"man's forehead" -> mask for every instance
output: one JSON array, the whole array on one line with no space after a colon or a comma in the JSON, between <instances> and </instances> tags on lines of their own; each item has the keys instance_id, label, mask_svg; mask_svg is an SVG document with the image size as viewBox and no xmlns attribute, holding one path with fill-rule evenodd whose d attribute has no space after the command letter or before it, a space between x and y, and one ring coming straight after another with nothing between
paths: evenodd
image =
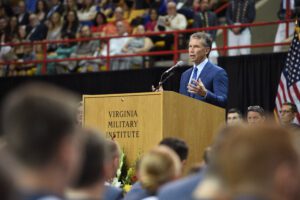
<instances>
[{"instance_id":1,"label":"man's forehead","mask_svg":"<svg viewBox=\"0 0 300 200\"><path fill-rule=\"evenodd\" d=\"M189 44L194 43L201 44L205 43L204 42L202 38L199 38L191 37L189 41Z\"/></svg>"},{"instance_id":2,"label":"man's forehead","mask_svg":"<svg viewBox=\"0 0 300 200\"><path fill-rule=\"evenodd\" d=\"M236 113L228 113L228 115L226 116L231 117L238 117L239 115L239 114L235 112Z\"/></svg>"}]
</instances>

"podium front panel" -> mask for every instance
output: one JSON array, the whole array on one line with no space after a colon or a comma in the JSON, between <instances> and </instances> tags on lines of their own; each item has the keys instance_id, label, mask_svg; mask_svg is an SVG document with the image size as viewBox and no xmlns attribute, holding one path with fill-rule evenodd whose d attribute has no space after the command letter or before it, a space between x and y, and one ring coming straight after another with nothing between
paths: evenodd
<instances>
[{"instance_id":1,"label":"podium front panel","mask_svg":"<svg viewBox=\"0 0 300 200\"><path fill-rule=\"evenodd\" d=\"M107 138L116 140L124 151L127 157L129 164L133 165L138 157L142 154L155 146L162 138L162 93L135 93L133 94L103 95L83 95L83 110L84 114L83 124L85 127L94 128L102 132L105 136Z\"/></svg>"}]
</instances>

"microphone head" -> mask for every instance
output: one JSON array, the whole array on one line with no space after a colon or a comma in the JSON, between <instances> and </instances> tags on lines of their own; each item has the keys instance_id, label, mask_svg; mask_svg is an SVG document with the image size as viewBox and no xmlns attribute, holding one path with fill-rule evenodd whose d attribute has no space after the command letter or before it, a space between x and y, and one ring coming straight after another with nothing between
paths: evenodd
<instances>
[{"instance_id":1,"label":"microphone head","mask_svg":"<svg viewBox=\"0 0 300 200\"><path fill-rule=\"evenodd\" d=\"M178 61L176 64L176 66L181 67L182 67L186 64L182 61Z\"/></svg>"}]
</instances>

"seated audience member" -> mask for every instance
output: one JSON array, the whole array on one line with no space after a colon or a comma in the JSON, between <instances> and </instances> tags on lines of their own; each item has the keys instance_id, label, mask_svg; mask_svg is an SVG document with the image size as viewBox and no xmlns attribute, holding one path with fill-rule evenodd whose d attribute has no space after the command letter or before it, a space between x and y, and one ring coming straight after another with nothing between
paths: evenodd
<instances>
[{"instance_id":1,"label":"seated audience member","mask_svg":"<svg viewBox=\"0 0 300 200\"><path fill-rule=\"evenodd\" d=\"M293 122L295 118L298 114L298 110L296 105L292 103L288 102L284 103L283 103L280 112L280 120L281 124L285 127L295 128L299 128L300 126L297 124Z\"/></svg>"},{"instance_id":2,"label":"seated audience member","mask_svg":"<svg viewBox=\"0 0 300 200\"><path fill-rule=\"evenodd\" d=\"M61 16L58 12L54 12L53 14L47 22L48 30L46 40L50 41L53 40L59 40L61 39L61 35L63 23L61 17ZM57 44L55 43L51 43L49 44L48 45L48 51L55 51L57 47Z\"/></svg>"},{"instance_id":3,"label":"seated audience member","mask_svg":"<svg viewBox=\"0 0 300 200\"><path fill-rule=\"evenodd\" d=\"M218 147L214 149L211 169L214 169L213 173L217 176L220 182L220 188L212 193L210 197L206 196L202 196L198 193L200 188L196 192L197 199L248 199L258 200L259 199L297 199L295 195L299 194L299 158L293 146L290 133L285 129L275 125L273 123L266 126L243 126L229 127L225 130L226 134L226 139L222 140Z\"/></svg>"},{"instance_id":4,"label":"seated audience member","mask_svg":"<svg viewBox=\"0 0 300 200\"><path fill-rule=\"evenodd\" d=\"M97 37L102 36L106 35L105 34L104 32L107 24L107 19L105 15L101 12L98 12L96 16L94 21L94 25L91 28L91 30L93 34L93 36Z\"/></svg>"},{"instance_id":5,"label":"seated audience member","mask_svg":"<svg viewBox=\"0 0 300 200\"><path fill-rule=\"evenodd\" d=\"M97 12L96 5L94 5L94 0L83 0L83 5L81 9L77 11L78 18L81 25L83 26L85 25L92 26Z\"/></svg>"},{"instance_id":6,"label":"seated audience member","mask_svg":"<svg viewBox=\"0 0 300 200\"><path fill-rule=\"evenodd\" d=\"M54 52L47 57L49 59L63 59L68 58L70 57L72 53L74 53L76 48L76 44L73 42L69 42L59 45L58 47L55 52ZM60 62L48 62L47 67L47 74L59 74L68 72L68 65L71 63L68 61L62 61ZM75 39L75 35L71 33L65 33L62 38L62 39L66 40L71 39Z\"/></svg>"},{"instance_id":7,"label":"seated audience member","mask_svg":"<svg viewBox=\"0 0 300 200\"><path fill-rule=\"evenodd\" d=\"M167 7L167 15L165 16L159 16L155 29L156 32L161 31L170 31L183 30L187 28L187 21L184 15L177 13L176 8L176 3L174 2L168 2ZM163 50L170 50L172 47L173 42L174 44L173 34L165 34L167 35L159 36L151 36L152 41L155 43L158 41L164 41L165 43Z\"/></svg>"},{"instance_id":8,"label":"seated audience member","mask_svg":"<svg viewBox=\"0 0 300 200\"><path fill-rule=\"evenodd\" d=\"M76 11L74 10L69 10L66 14L64 18L64 23L62 29L62 34L68 33L77 34L77 33L79 29L79 22Z\"/></svg>"},{"instance_id":9,"label":"seated audience member","mask_svg":"<svg viewBox=\"0 0 300 200\"><path fill-rule=\"evenodd\" d=\"M48 11L48 6L45 0L37 0L36 3L36 9L35 13L40 22L44 22L46 19Z\"/></svg>"},{"instance_id":10,"label":"seated audience member","mask_svg":"<svg viewBox=\"0 0 300 200\"><path fill-rule=\"evenodd\" d=\"M146 200L157 199L157 192L162 185L175 180L181 175L181 166L179 157L177 156L175 152L166 146L161 145L151 150L142 157L140 165L140 180L142 187L151 195L148 197L142 199Z\"/></svg>"},{"instance_id":11,"label":"seated audience member","mask_svg":"<svg viewBox=\"0 0 300 200\"><path fill-rule=\"evenodd\" d=\"M145 28L147 32L153 32L155 31L155 27L157 26L158 15L157 10L152 8L152 9L149 10L150 20L146 23Z\"/></svg>"},{"instance_id":12,"label":"seated audience member","mask_svg":"<svg viewBox=\"0 0 300 200\"><path fill-rule=\"evenodd\" d=\"M42 40L46 39L48 30L47 26L40 22L35 14L30 14L29 19L29 24L26 26L27 38L28 39L31 41L35 41Z\"/></svg>"},{"instance_id":13,"label":"seated audience member","mask_svg":"<svg viewBox=\"0 0 300 200\"><path fill-rule=\"evenodd\" d=\"M12 16L9 20L8 33L9 34L11 38L16 38L17 36L19 25L17 19L17 17L16 16Z\"/></svg>"},{"instance_id":14,"label":"seated audience member","mask_svg":"<svg viewBox=\"0 0 300 200\"><path fill-rule=\"evenodd\" d=\"M194 0L194 4L199 4L199 11L195 12L194 15L194 19L193 28L205 28L214 26L218 26L218 21L217 17L215 13L209 10L209 1L211 0ZM216 39L217 30L215 29L216 30L205 31L211 36L212 40L212 48L216 48L217 46L215 41ZM209 55L209 59L215 64L217 64L217 59L219 55L217 50L212 50Z\"/></svg>"},{"instance_id":15,"label":"seated audience member","mask_svg":"<svg viewBox=\"0 0 300 200\"><path fill-rule=\"evenodd\" d=\"M145 29L143 25L138 25L140 26L137 26L135 34L140 34L141 36L142 37L131 37L127 42L122 49L122 52L125 53L133 54L147 52L153 47L153 44L150 38L146 36L142 36L145 32ZM127 57L128 61L127 63L128 67L124 67L127 69L138 68L142 68L143 66L143 56L136 56L134 57Z\"/></svg>"},{"instance_id":16,"label":"seated audience member","mask_svg":"<svg viewBox=\"0 0 300 200\"><path fill-rule=\"evenodd\" d=\"M176 7L176 3L174 2L168 2L167 7L167 14L165 17L161 16L160 16L158 20L157 28L160 29L167 31L183 30L186 29L187 25L187 21L184 15L177 13ZM161 28L158 27L161 26Z\"/></svg>"},{"instance_id":17,"label":"seated audience member","mask_svg":"<svg viewBox=\"0 0 300 200\"><path fill-rule=\"evenodd\" d=\"M29 22L29 14L26 10L26 8L25 1L19 1L18 4L18 13L17 18L18 16L18 21L19 25L27 25Z\"/></svg>"},{"instance_id":18,"label":"seated audience member","mask_svg":"<svg viewBox=\"0 0 300 200\"><path fill-rule=\"evenodd\" d=\"M242 122L243 121L241 112L237 109L235 108L231 108L233 109L229 109L227 113L227 117L226 122L227 120L227 125L235 125Z\"/></svg>"},{"instance_id":19,"label":"seated audience member","mask_svg":"<svg viewBox=\"0 0 300 200\"><path fill-rule=\"evenodd\" d=\"M22 195L22 200L54 199L58 200L62 199L64 191L70 182L75 178L79 166L81 148L80 133L76 125L75 117L76 107L78 100L74 95L64 90L45 84L28 84L12 92L6 99L3 105L2 130L7 149L14 158L18 164L17 168L14 173L18 174L17 185Z\"/></svg>"},{"instance_id":20,"label":"seated audience member","mask_svg":"<svg viewBox=\"0 0 300 200\"><path fill-rule=\"evenodd\" d=\"M174 151L180 159L181 163L181 169L183 170L188 156L188 152L189 150L187 145L186 142L178 138L168 137L169 138L165 138L161 141L160 141L159 145L163 145L168 147ZM125 195L124 200L139 200L144 198L150 196L149 192L143 188L140 181L137 181L136 183L132 185L131 190ZM138 168L140 169L140 164L139 162ZM138 178L139 176L139 169L138 171Z\"/></svg>"},{"instance_id":21,"label":"seated audience member","mask_svg":"<svg viewBox=\"0 0 300 200\"><path fill-rule=\"evenodd\" d=\"M264 109L260 106L256 105L254 106L249 106L247 112L247 121L249 125L253 125L262 124L265 120L265 114Z\"/></svg>"},{"instance_id":22,"label":"seated audience member","mask_svg":"<svg viewBox=\"0 0 300 200\"><path fill-rule=\"evenodd\" d=\"M105 185L104 187L105 177L105 166L107 151L106 139L102 136L98 132L90 130L84 130L85 134L83 138L83 158L82 163L79 174L72 185L70 190L67 191L66 195L68 200L83 200L102 199L105 191Z\"/></svg>"},{"instance_id":23,"label":"seated audience member","mask_svg":"<svg viewBox=\"0 0 300 200\"><path fill-rule=\"evenodd\" d=\"M114 38L109 40L110 50L109 52L110 56L123 54L122 53L122 49L125 45L129 39L129 37L122 37L118 38ZM128 69L127 60L127 58L113 58L112 60L111 58L110 69L113 70L121 70ZM118 21L120 22L117 22L117 28L118 36L127 36L128 34L126 30L126 28L123 22L122 21ZM107 46L105 46L102 50L101 54L104 56L107 56Z\"/></svg>"},{"instance_id":24,"label":"seated audience member","mask_svg":"<svg viewBox=\"0 0 300 200\"><path fill-rule=\"evenodd\" d=\"M71 54L71 57L74 58L87 57L91 57L95 55L99 50L99 45L100 47L99 41L95 40L88 40L86 41L81 41L77 46L74 53ZM95 72L98 71L99 66L97 60L81 60L77 62L72 61L70 66L70 70L76 70L82 73L92 70L91 71ZM91 38L92 36L89 26L83 26L80 31L80 38ZM92 67L91 68L91 69L88 68Z\"/></svg>"},{"instance_id":25,"label":"seated audience member","mask_svg":"<svg viewBox=\"0 0 300 200\"><path fill-rule=\"evenodd\" d=\"M122 22L125 27L126 32L131 33L131 28L129 22L125 19L124 15L124 11L122 7L117 7L114 12L114 21L111 22L107 24L106 28L105 26L104 34L105 36L109 36L118 35L118 22Z\"/></svg>"},{"instance_id":26,"label":"seated audience member","mask_svg":"<svg viewBox=\"0 0 300 200\"><path fill-rule=\"evenodd\" d=\"M108 151L107 155L108 154L105 166L106 171L105 169L106 175L105 180L107 181L105 184L105 192L103 196L103 200L119 200L123 198L123 192L121 189L111 185L114 181L114 179L116 176L117 171L119 167L120 157L120 149L118 145L115 141L109 140L107 140Z\"/></svg>"}]
</instances>

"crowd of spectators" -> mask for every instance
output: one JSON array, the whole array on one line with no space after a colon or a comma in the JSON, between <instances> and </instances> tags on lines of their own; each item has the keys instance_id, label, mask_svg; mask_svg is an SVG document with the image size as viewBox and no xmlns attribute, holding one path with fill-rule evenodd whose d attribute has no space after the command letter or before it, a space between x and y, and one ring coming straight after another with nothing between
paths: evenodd
<instances>
[{"instance_id":1,"label":"crowd of spectators","mask_svg":"<svg viewBox=\"0 0 300 200\"><path fill-rule=\"evenodd\" d=\"M85 56L103 56L107 55L107 40L93 41L99 45L90 50L94 52L81 52L80 47L87 41L71 42L69 44L50 41L58 41L63 39L88 38L82 34L82 29L89 29L89 38L112 36L129 36L125 39L117 38L111 40L110 55L114 55L136 53L157 50L170 50L173 46L173 35L170 34L145 37L140 37L130 38L130 34L142 34L146 32L171 31L183 30L189 27L204 27L213 26L218 24L216 16L213 12L209 12L209 16L200 14L207 11L219 3L226 3L226 1L216 1L198 0L182 2L180 1L158 1L106 0L99 1L95 0L84 0L80 1L70 0L18 0L14 1L5 1L0 3L0 22L1 44L6 44L1 47L0 54L0 60L7 63L1 65L1 75L28 75L41 73L43 69L49 74L75 72L99 71L106 64L104 59L93 62L72 60L69 67L66 62L48 62L45 66L42 62L38 63L29 63L33 60L37 60L41 61L44 57L45 49L46 48L48 60L55 59L63 59L73 55L81 54ZM112 59L110 67L111 70L138 68L144 66L144 58L138 56L131 59ZM32 45L32 42L39 42L44 41L50 42L46 46L41 44ZM216 31L212 31L212 38L215 39ZM212 23L210 18L211 14L214 17Z\"/></svg>"},{"instance_id":2,"label":"crowd of spectators","mask_svg":"<svg viewBox=\"0 0 300 200\"><path fill-rule=\"evenodd\" d=\"M104 58L94 62L81 62L75 59L71 62L71 67L61 67L66 65L65 61L42 64L45 52L48 58L68 58L69 55L60 56L56 57L57 53L67 44L55 41L70 38L82 38L82 28L87 27L91 33L87 37L97 40L98 47L91 50L95 51L83 55L92 57L101 56L126 54L160 50L172 50L174 43L174 34L165 34L153 35L129 40L131 34L142 34L151 32L183 30L187 28L201 28L217 26L222 24L235 25L246 23L252 23L255 19L255 0L198 0L178 1L166 0L162 1L132 0L20 0L0 2L0 41L2 45L0 51L0 58L1 62L0 75L25 75L38 74L42 72L50 74L76 72L98 71L104 68L107 64ZM228 33L228 46L251 45L251 33L250 28L229 28ZM132 59L114 58L110 63L109 69L114 70L138 68L150 66L145 61L145 57L137 57ZM228 50L230 55L250 54L250 48ZM283 35L284 24L280 24L275 42L279 42L285 39ZM217 30L209 30L213 48L217 47L216 40ZM109 41L111 46L108 53L106 39L95 39L99 37L112 37L115 36L126 36L126 38L114 38ZM283 2L279 14L279 19L285 19L287 4ZM291 4L292 18L296 16L299 8L297 1ZM214 50L210 53L209 58L213 63L217 63L218 51ZM216 13L212 11L225 3L229 3L224 12ZM178 45L185 46L187 35L182 34ZM80 41L66 46L77 48L85 42ZM39 42L47 40L47 45L32 45L32 42ZM165 57L150 57L154 60L160 59ZM29 63L33 60L41 61L39 63ZM279 46L274 48L274 51L280 51Z\"/></svg>"}]
</instances>

